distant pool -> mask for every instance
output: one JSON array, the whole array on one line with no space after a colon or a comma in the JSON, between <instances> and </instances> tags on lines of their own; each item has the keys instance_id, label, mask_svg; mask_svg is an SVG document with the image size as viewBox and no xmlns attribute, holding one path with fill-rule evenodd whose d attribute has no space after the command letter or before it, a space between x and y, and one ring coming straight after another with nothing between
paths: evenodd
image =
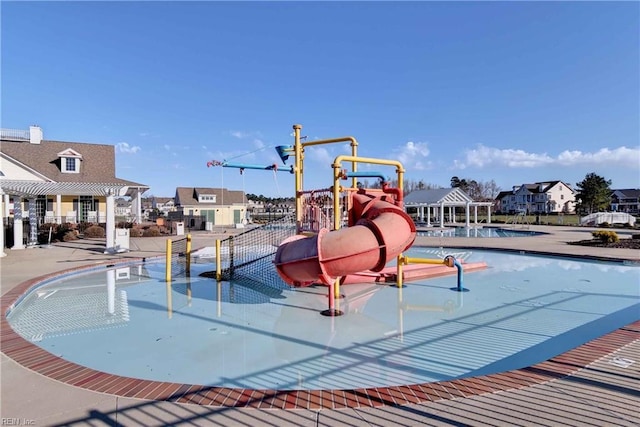
<instances>
[{"instance_id":1,"label":"distant pool","mask_svg":"<svg viewBox=\"0 0 640 427\"><path fill-rule=\"evenodd\" d=\"M493 227L480 228L470 227L447 227L443 229L438 229L418 231L417 236L436 237L462 237L485 238L523 237L541 235L545 233L526 230L516 230Z\"/></svg>"}]
</instances>

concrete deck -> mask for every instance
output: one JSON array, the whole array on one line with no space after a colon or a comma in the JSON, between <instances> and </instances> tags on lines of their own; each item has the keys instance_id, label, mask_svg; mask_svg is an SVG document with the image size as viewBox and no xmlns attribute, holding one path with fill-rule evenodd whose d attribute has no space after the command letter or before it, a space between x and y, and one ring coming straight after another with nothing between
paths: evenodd
<instances>
[{"instance_id":1,"label":"concrete deck","mask_svg":"<svg viewBox=\"0 0 640 427\"><path fill-rule=\"evenodd\" d=\"M640 425L640 356L640 312L639 321L549 361L524 370L474 379L475 390L445 384L430 388L435 397L425 401L410 390L418 404L385 404L374 407L347 407L343 409L325 409L322 405L293 410L251 407L207 406L175 402L191 402L188 389L160 400L134 399L115 394L97 392L70 385L25 368L6 355L3 346L0 367L0 422L18 425L112 425L117 426L150 425L297 425L319 426L330 425L353 426L470 425ZM120 259L163 256L167 238L158 238L131 238L131 252L114 255L103 254L104 240L86 240L55 244L49 249L6 250L7 256L0 259L1 276L0 293L3 297L3 309L12 292L32 278L92 264L110 263ZM569 241L591 239L590 228L533 226L528 229L548 233L542 236L498 239L418 237L415 244L420 246L481 247L640 262L640 250L594 248L568 245ZM212 246L216 238L224 238L226 233L193 233L193 248ZM624 367L615 362L624 359L635 361L631 366ZM522 378L537 378L525 383Z\"/></svg>"}]
</instances>

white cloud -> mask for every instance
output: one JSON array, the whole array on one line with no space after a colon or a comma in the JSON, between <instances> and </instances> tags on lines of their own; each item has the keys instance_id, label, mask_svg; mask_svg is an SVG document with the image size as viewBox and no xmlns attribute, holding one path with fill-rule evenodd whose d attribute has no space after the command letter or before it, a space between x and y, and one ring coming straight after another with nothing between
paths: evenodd
<instances>
[{"instance_id":1,"label":"white cloud","mask_svg":"<svg viewBox=\"0 0 640 427\"><path fill-rule=\"evenodd\" d=\"M331 166L336 156L331 154L327 148L319 146L315 147L309 147L305 148L305 159L313 160L313 162L322 164L327 166L328 170Z\"/></svg>"},{"instance_id":2,"label":"white cloud","mask_svg":"<svg viewBox=\"0 0 640 427\"><path fill-rule=\"evenodd\" d=\"M557 156L558 163L565 165L588 164L606 164L633 167L637 168L640 163L640 148L628 148L623 146L612 150L607 148L603 148L594 153L584 153L580 151L564 151Z\"/></svg>"},{"instance_id":3,"label":"white cloud","mask_svg":"<svg viewBox=\"0 0 640 427\"><path fill-rule=\"evenodd\" d=\"M137 146L131 146L127 143L125 142L121 142L116 144L116 151L123 153L134 154L141 150L141 147Z\"/></svg>"},{"instance_id":4,"label":"white cloud","mask_svg":"<svg viewBox=\"0 0 640 427\"><path fill-rule=\"evenodd\" d=\"M235 130L237 131L229 131L229 134L234 137L238 139L244 139L252 137L257 138L261 138L262 136L261 132L257 131L239 131Z\"/></svg>"},{"instance_id":5,"label":"white cloud","mask_svg":"<svg viewBox=\"0 0 640 427\"><path fill-rule=\"evenodd\" d=\"M431 166L431 162L427 161L430 151L426 142L419 142L407 141L404 145L394 149L390 158L400 161L407 170L423 170L427 169Z\"/></svg>"},{"instance_id":6,"label":"white cloud","mask_svg":"<svg viewBox=\"0 0 640 427\"><path fill-rule=\"evenodd\" d=\"M251 135L250 134L250 133L239 131L229 131L230 135L236 138L241 139L245 138Z\"/></svg>"},{"instance_id":7,"label":"white cloud","mask_svg":"<svg viewBox=\"0 0 640 427\"><path fill-rule=\"evenodd\" d=\"M465 151L463 160L454 160L454 168L461 169L468 167L475 167L480 168L498 166L505 166L511 168L530 168L546 166L570 166L587 164L596 165L614 165L622 167L637 167L640 162L640 148L633 148L621 147L611 150L606 147L595 152L570 151L566 150L554 157L546 153L532 153L517 149L499 149L478 144L477 148Z\"/></svg>"}]
</instances>

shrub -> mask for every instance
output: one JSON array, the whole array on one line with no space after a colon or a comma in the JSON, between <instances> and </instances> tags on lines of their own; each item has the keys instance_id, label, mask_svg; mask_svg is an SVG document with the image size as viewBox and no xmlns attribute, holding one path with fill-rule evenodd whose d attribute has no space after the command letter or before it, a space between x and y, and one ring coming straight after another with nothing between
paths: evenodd
<instances>
[{"instance_id":1,"label":"shrub","mask_svg":"<svg viewBox=\"0 0 640 427\"><path fill-rule=\"evenodd\" d=\"M156 227L148 227L150 228L144 230L143 235L143 237L157 237L161 235L160 230Z\"/></svg>"},{"instance_id":2,"label":"shrub","mask_svg":"<svg viewBox=\"0 0 640 427\"><path fill-rule=\"evenodd\" d=\"M76 240L78 239L78 233L74 230L70 230L66 232L62 238L62 240L66 242Z\"/></svg>"},{"instance_id":3,"label":"shrub","mask_svg":"<svg viewBox=\"0 0 640 427\"><path fill-rule=\"evenodd\" d=\"M104 238L106 233L105 234L105 229L98 225L94 225L87 227L84 231L84 236L88 238Z\"/></svg>"},{"instance_id":4,"label":"shrub","mask_svg":"<svg viewBox=\"0 0 640 427\"><path fill-rule=\"evenodd\" d=\"M130 237L141 237L143 236L143 232L140 228L134 227L133 226L130 230Z\"/></svg>"},{"instance_id":5,"label":"shrub","mask_svg":"<svg viewBox=\"0 0 640 427\"><path fill-rule=\"evenodd\" d=\"M619 241L619 238L615 231L611 231L597 230L599 231L594 231L592 232L592 236L596 239L600 240L606 243L614 243Z\"/></svg>"},{"instance_id":6,"label":"shrub","mask_svg":"<svg viewBox=\"0 0 640 427\"><path fill-rule=\"evenodd\" d=\"M598 226L598 227L603 228L609 228L612 226L607 222L606 221L601 223Z\"/></svg>"}]
</instances>

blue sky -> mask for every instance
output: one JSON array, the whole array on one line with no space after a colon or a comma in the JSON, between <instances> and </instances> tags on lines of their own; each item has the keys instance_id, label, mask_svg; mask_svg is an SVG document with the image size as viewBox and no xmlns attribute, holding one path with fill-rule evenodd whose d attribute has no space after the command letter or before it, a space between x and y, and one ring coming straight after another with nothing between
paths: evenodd
<instances>
[{"instance_id":1,"label":"blue sky","mask_svg":"<svg viewBox=\"0 0 640 427\"><path fill-rule=\"evenodd\" d=\"M237 169L207 168L207 161L218 160L263 165L279 162L273 146L293 144L292 125L299 122L308 140L352 135L358 139L360 156L403 161L407 179L447 187L452 176L480 181L494 180L504 190L523 183L560 179L573 186L592 171L612 181L612 188L640 188L640 3L634 2L15 2L1 2L2 128L25 129L35 123L43 128L45 139L115 144L118 177L150 185L148 195L173 196L177 186L224 187L272 197L292 197L294 186L292 174L248 170L242 177ZM331 163L338 154L348 154L348 145L336 144L306 149L304 186L308 189L331 186ZM393 176L393 169L381 167L372 169Z\"/></svg>"}]
</instances>

